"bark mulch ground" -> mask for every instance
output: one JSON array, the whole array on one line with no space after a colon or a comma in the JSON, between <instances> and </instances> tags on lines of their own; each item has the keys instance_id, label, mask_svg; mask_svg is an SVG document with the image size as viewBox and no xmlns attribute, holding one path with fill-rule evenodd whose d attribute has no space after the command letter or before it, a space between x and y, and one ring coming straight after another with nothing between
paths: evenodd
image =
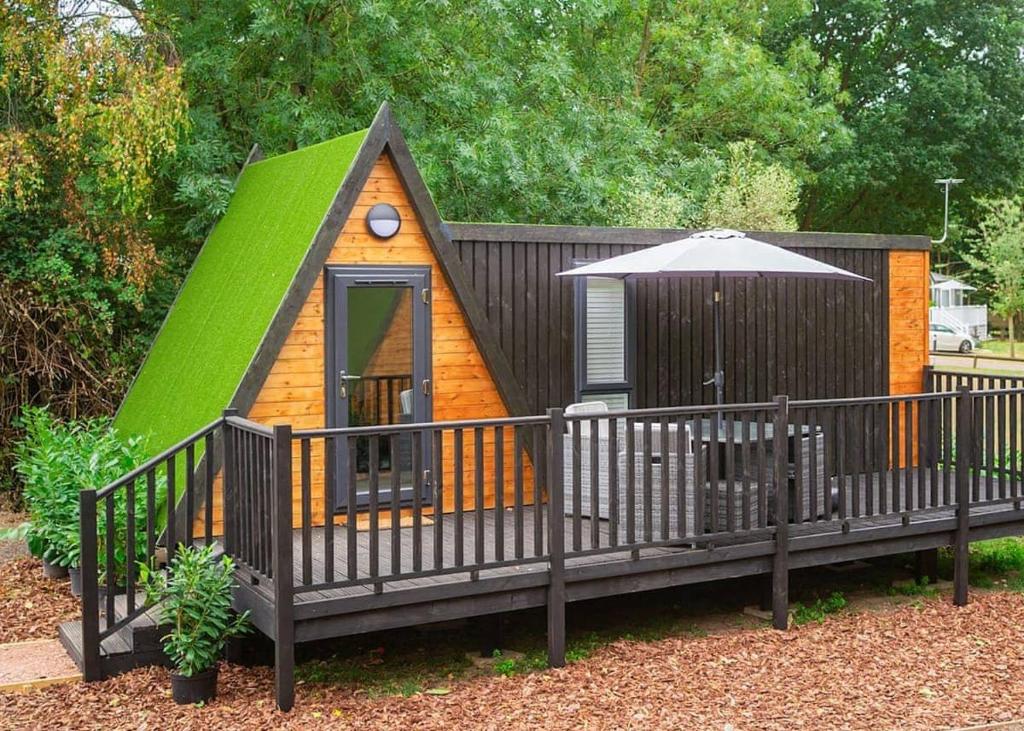
<instances>
[{"instance_id":1,"label":"bark mulch ground","mask_svg":"<svg viewBox=\"0 0 1024 731\"><path fill-rule=\"evenodd\" d=\"M0 644L33 639L57 638L57 627L59 623L79 616L80 610L79 600L71 596L68 579L52 580L43 577L40 560L32 558L24 558L0 563Z\"/></svg>"},{"instance_id":2,"label":"bark mulch ground","mask_svg":"<svg viewBox=\"0 0 1024 731\"><path fill-rule=\"evenodd\" d=\"M0 565L9 561L28 556L28 551L24 539L17 539L15 540L0 540ZM27 520L27 516L23 514L10 512L0 508L0 531L15 528Z\"/></svg>"},{"instance_id":3,"label":"bark mulch ground","mask_svg":"<svg viewBox=\"0 0 1024 731\"><path fill-rule=\"evenodd\" d=\"M273 710L272 671L228 666L221 673L221 698L204 708L175 706L169 698L166 670L148 668L98 684L61 686L26 695L0 695L0 719L16 728L168 728L200 730L294 728L500 728L785 729L934 729L965 726L1024 717L1024 596L1013 593L975 593L969 607L957 609L944 597L880 612L841 615L783 633L764 628L702 638L676 637L650 643L619 641L566 668L510 678L486 677L453 683L439 695L420 694L409 698L368 699L347 688L312 685L300 686L295 710L286 716Z\"/></svg>"}]
</instances>

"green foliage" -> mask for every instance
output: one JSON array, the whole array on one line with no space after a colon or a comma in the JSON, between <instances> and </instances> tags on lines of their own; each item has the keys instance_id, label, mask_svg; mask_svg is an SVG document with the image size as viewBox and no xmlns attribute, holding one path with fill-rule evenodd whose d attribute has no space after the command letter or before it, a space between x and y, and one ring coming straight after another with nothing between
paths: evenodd
<instances>
[{"instance_id":1,"label":"green foliage","mask_svg":"<svg viewBox=\"0 0 1024 731\"><path fill-rule=\"evenodd\" d=\"M987 574L1003 574L1013 571L1019 572L1024 570L1024 542L1017 538L1005 538L971 544L970 550L970 571L977 571Z\"/></svg>"},{"instance_id":2,"label":"green foliage","mask_svg":"<svg viewBox=\"0 0 1024 731\"><path fill-rule=\"evenodd\" d=\"M1013 351L1014 320L1024 313L1024 196L980 201L981 218L974 233L973 250L964 254L966 261L990 287L994 309L1010 321L1011 355Z\"/></svg>"},{"instance_id":3,"label":"green foliage","mask_svg":"<svg viewBox=\"0 0 1024 731\"><path fill-rule=\"evenodd\" d=\"M942 198L933 179L950 176L966 179L953 197L953 235L935 258L957 260L963 248L962 232L972 227L976 219L973 198L1008 195L1018 188L1024 159L1024 118L1018 112L1024 105L1024 66L1020 62L1020 48L1024 46L1024 6L997 0L857 0L818 0L809 14L798 14L768 35L766 43L780 53L794 44L806 44L814 53L816 67L836 80L838 89L826 89L830 96L838 92L843 121L856 138L853 148L845 149L827 144L812 152L810 164L815 173L805 192L800 228L815 230L877 231L938 234L942 227Z\"/></svg>"},{"instance_id":4,"label":"green foliage","mask_svg":"<svg viewBox=\"0 0 1024 731\"><path fill-rule=\"evenodd\" d=\"M937 596L939 592L937 587L933 583L929 583L929 577L922 577L919 579L915 579L908 582L890 586L888 590L889 594L895 596L919 596L930 597Z\"/></svg>"},{"instance_id":5,"label":"green foliage","mask_svg":"<svg viewBox=\"0 0 1024 731\"><path fill-rule=\"evenodd\" d=\"M28 544L34 554L60 566L78 567L80 553L79 524L79 492L84 489L100 489L137 466L145 459L145 443L139 438L121 439L106 418L61 422L43 408L25 408L21 417L26 437L17 445L15 468L26 486L24 494L29 514ZM115 565L111 568L119 584L125 573L126 514L127 506L125 490L116 492L114 500L115 527L113 531L115 546ZM145 559L145 490L138 490L135 497L136 524L137 557ZM105 511L99 510L100 568L107 571L105 546L106 526ZM156 499L159 504L165 494L165 481L158 481Z\"/></svg>"},{"instance_id":6,"label":"green foliage","mask_svg":"<svg viewBox=\"0 0 1024 731\"><path fill-rule=\"evenodd\" d=\"M834 592L824 599L818 598L811 604L796 603L793 608L793 621L798 626L814 622L823 623L828 616L842 611L847 605L847 600L841 592Z\"/></svg>"},{"instance_id":7,"label":"green foliage","mask_svg":"<svg viewBox=\"0 0 1024 731\"><path fill-rule=\"evenodd\" d=\"M758 159L756 147L751 140L728 144L729 158L727 166L716 178L705 207L704 224L713 228L728 228L761 231L796 231L796 209L798 202L799 185L794 175L779 163L768 163Z\"/></svg>"},{"instance_id":8,"label":"green foliage","mask_svg":"<svg viewBox=\"0 0 1024 731\"><path fill-rule=\"evenodd\" d=\"M232 559L226 555L215 561L213 546L197 547L179 546L167 572L150 570L143 565L140 577L146 585L147 600L159 606L162 623L170 625L172 630L162 638L163 648L178 674L190 677L212 668L219 660L227 640L248 632L247 612L237 616L232 613L231 604L235 565Z\"/></svg>"},{"instance_id":9,"label":"green foliage","mask_svg":"<svg viewBox=\"0 0 1024 731\"><path fill-rule=\"evenodd\" d=\"M0 160L0 342L0 488L10 488L11 445L22 435L14 424L23 404L48 405L61 417L78 417L111 413L176 288L178 271L192 254L179 248L180 234L170 222L178 214L162 206L179 138L187 132L186 102L180 82L180 69L159 53L157 37L134 32L129 24L102 17L114 4L55 3L39 0L0 3Z\"/></svg>"}]
</instances>

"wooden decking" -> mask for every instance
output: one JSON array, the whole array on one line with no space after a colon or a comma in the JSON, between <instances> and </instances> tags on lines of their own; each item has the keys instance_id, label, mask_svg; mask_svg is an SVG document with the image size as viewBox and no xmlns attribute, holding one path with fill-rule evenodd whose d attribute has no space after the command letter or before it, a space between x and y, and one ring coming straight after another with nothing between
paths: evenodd
<instances>
[{"instance_id":1,"label":"wooden decking","mask_svg":"<svg viewBox=\"0 0 1024 731\"><path fill-rule=\"evenodd\" d=\"M304 589L304 570L311 586L325 582L325 536L322 527L312 530L309 555L303 551L303 533L293 534L296 638L300 641L544 605L548 580L548 529L546 515L530 508L517 515L515 510L468 512L463 515L461 541L457 540L454 515L448 514L420 526L418 551L411 524L379 530L377 577L371 571L371 532L356 529L356 571L350 575L348 564L348 526L333 527L333 577L336 583L353 580L362 583L309 590ZM610 546L609 521L599 519L596 526L585 516L576 522L571 515L564 517L566 601L770 572L775 551L772 526L715 534L713 539L661 534L661 526L652 525L652 541L663 545L620 545L617 551ZM941 504L943 475L939 473L938 505L931 505L928 484L925 504L917 505L920 485L912 481L913 511L893 511L893 484L880 491L876 474L847 477L845 518L841 518L838 504L831 518L789 524L790 568L795 568L952 545L956 524L956 506ZM995 501L971 505L971 539L1024 533L1024 512L1010 499L1002 501L994 494ZM270 603L271 591L249 581L239 596L239 606L252 610L258 621L262 606ZM518 563L473 572L468 566L505 559ZM908 491L903 479L897 485L901 507ZM407 575L416 571L419 575L388 581L384 577ZM643 526L637 526L637 542L644 541ZM435 565L435 548L439 543L441 562ZM890 512L878 512L883 503Z\"/></svg>"}]
</instances>

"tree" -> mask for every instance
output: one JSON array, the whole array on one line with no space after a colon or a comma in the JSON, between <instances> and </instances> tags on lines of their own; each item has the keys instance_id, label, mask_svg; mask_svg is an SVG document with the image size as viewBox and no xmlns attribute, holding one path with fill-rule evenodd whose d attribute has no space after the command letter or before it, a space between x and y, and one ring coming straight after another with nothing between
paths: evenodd
<instances>
[{"instance_id":1,"label":"tree","mask_svg":"<svg viewBox=\"0 0 1024 731\"><path fill-rule=\"evenodd\" d=\"M147 37L97 11L103 3L26 0L0 4L0 85L5 113L0 117L0 328L3 344L0 355L0 476L10 474L3 468L14 415L22 404L48 402L62 415L88 415L107 412L114 406L176 284L173 277L159 277L168 262L179 266L180 256L159 254L158 246L170 236L159 202L179 140L187 129L187 105L178 68L168 65Z\"/></svg>"},{"instance_id":2,"label":"tree","mask_svg":"<svg viewBox=\"0 0 1024 731\"><path fill-rule=\"evenodd\" d=\"M981 274L989 283L996 311L1008 320L1011 357L1015 357L1015 320L1024 310L1024 197L1019 196L1012 198L979 200L979 209L983 213L974 234L974 250L964 255L967 262Z\"/></svg>"},{"instance_id":3,"label":"tree","mask_svg":"<svg viewBox=\"0 0 1024 731\"><path fill-rule=\"evenodd\" d=\"M980 213L971 200L1000 196L1017 189L1024 160L1024 115L1024 67L1019 58L1024 43L1024 4L997 0L816 0L809 15L797 15L765 42L781 53L793 43L808 42L816 53L818 68L836 75L842 118L855 136L855 146L846 151L825 145L811 155L812 181L805 187L800 224L802 229L921 233L938 233L942 226L942 203L934 179L953 176L966 179L957 190L957 207L968 230L975 227ZM945 249L935 252L938 258L956 258L964 243L955 235Z\"/></svg>"},{"instance_id":4,"label":"tree","mask_svg":"<svg viewBox=\"0 0 1024 731\"><path fill-rule=\"evenodd\" d=\"M447 219L580 224L619 222L639 193L655 206L702 207L715 172L708 163L726 156L729 141L754 139L763 158L803 172L807 158L823 144L841 144L846 135L826 89L835 85L804 41L795 42L777 55L762 45L764 33L805 10L796 0L772 0L765 11L740 0L677 3L539 0L530 4L391 0L363 4L303 0L287 3L216 0L201 4L176 0L152 0L147 23L167 34L183 61L195 135L182 151L187 162L178 198L199 217L189 230L202 230L217 216L236 165L254 141L273 155L365 126L383 100L392 103L442 213Z\"/></svg>"},{"instance_id":5,"label":"tree","mask_svg":"<svg viewBox=\"0 0 1024 731\"><path fill-rule=\"evenodd\" d=\"M779 163L767 163L757 158L755 144L749 140L730 144L728 163L716 179L705 206L704 221L707 226L763 231L793 231L798 227L795 212L798 204L799 185L794 175Z\"/></svg>"}]
</instances>

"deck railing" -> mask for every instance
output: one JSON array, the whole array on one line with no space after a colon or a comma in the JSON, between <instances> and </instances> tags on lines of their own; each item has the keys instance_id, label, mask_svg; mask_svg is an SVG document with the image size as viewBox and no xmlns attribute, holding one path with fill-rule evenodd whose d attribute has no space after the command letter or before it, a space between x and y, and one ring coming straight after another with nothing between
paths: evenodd
<instances>
[{"instance_id":1,"label":"deck railing","mask_svg":"<svg viewBox=\"0 0 1024 731\"><path fill-rule=\"evenodd\" d=\"M139 563L157 567L172 559L177 545L216 541L274 603L274 636L288 637L296 600L314 592L342 589L382 592L415 578L464 573L473 582L509 566L547 572L550 592L558 593L573 562L601 554L634 560L667 548L709 549L734 542L770 541L774 547L776 586L785 582L790 534L812 531L843 533L887 521L898 527L951 508L957 517L957 562L966 562L966 522L970 508L1006 504L1022 508L1021 420L1024 383L950 381L965 375L931 372L931 391L922 394L790 402L784 395L763 403L568 414L553 408L542 416L295 431L285 424L269 428L228 413L104 489L81 492L83 615L87 680L97 677L100 642L146 609L137 595ZM126 608L115 622L115 594L124 591Z\"/></svg>"},{"instance_id":2,"label":"deck railing","mask_svg":"<svg viewBox=\"0 0 1024 731\"><path fill-rule=\"evenodd\" d=\"M83 675L87 681L101 677L100 659L101 643L148 609L140 581L141 568L156 569L172 560L178 545L190 545L197 541L213 542L215 535L213 500L198 501L198 481L203 480L207 489L214 481L215 443L225 422L219 418L100 490L80 490L80 564L82 584ZM175 507L184 502L185 525L177 525ZM197 511L201 511L201 532L195 533ZM115 612L118 596L124 596L124 608Z\"/></svg>"}]
</instances>

